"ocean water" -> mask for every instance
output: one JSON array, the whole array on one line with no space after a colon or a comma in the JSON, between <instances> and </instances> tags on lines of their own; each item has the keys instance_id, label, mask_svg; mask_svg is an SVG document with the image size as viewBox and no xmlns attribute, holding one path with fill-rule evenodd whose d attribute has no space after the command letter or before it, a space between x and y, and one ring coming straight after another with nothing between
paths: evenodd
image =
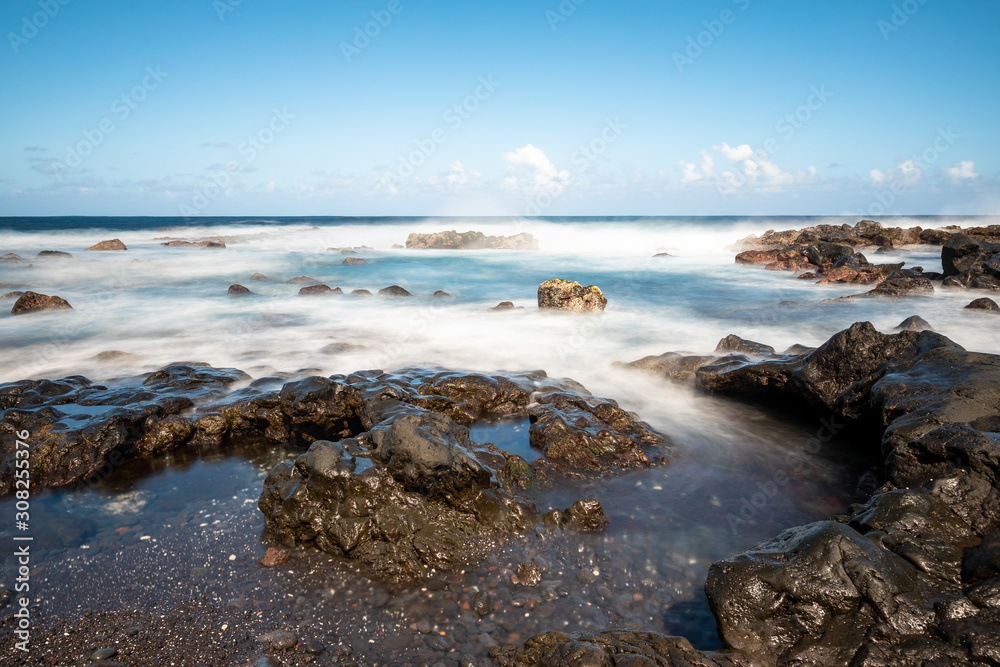
<instances>
[{"instance_id":1,"label":"ocean water","mask_svg":"<svg viewBox=\"0 0 1000 667\"><path fill-rule=\"evenodd\" d=\"M0 292L29 289L66 298L74 311L9 316L13 299L0 300L0 381L81 374L102 382L186 360L239 368L254 376L308 369L326 375L366 369L438 366L476 371L543 369L552 376L574 378L597 395L613 398L674 440L677 454L671 466L557 491L539 500L544 510L590 494L603 502L612 524L602 536L576 536L544 553L568 590L541 619L508 597L509 621L494 624L492 642L518 641L543 630L624 627L687 634L702 648L718 645L701 589L709 564L794 525L842 512L860 497L856 481L872 461L846 461L833 444L814 450L815 424L696 394L689 389L613 365L668 351L708 354L729 333L784 349L794 344L817 345L856 321L869 320L886 332L914 313L969 350L1000 353L993 316L961 309L978 293L938 289L931 297L828 303L822 300L866 291L863 286L816 286L789 273L735 264L733 243L749 234L825 223L857 222L852 218L585 218L204 219L0 218L0 255L13 251L29 261L0 264ZM131 566L151 572L189 572L233 549L237 568L263 554L262 517L253 505L268 467L296 452L270 451L199 455L178 453L159 463L131 463L91 490L44 492L36 498L50 522L87 516L87 527L50 546L41 599L53 618L72 609L116 603L74 583L69 573L107 565L125 546L160 545L162 549ZM348 593L370 597L372 584L322 555L303 556L296 585L318 618L333 619L341 637L374 624L384 636L408 632L408 620L424 614L450 632L449 598L438 591L473 590L491 576L471 567L444 587L392 594L397 601L372 618L351 615ZM527 231L539 240L539 251L449 251L401 249L409 233L447 229L507 235ZM605 313L588 317L536 310L537 284L557 277L600 286L609 301ZM940 248L915 245L869 259L940 270ZM476 425L473 438L524 448L524 423ZM227 527L224 547L200 534L182 538L175 527L207 514ZM882 220L888 226L996 225L997 218L910 218ZM308 276L346 293L323 297L300 297L296 276ZM225 237L226 249L164 247L164 239ZM350 297L351 289L377 290L399 284L415 296L410 299ZM791 478L753 512L746 505L781 470ZM496 557L500 572L529 555L516 545ZM267 571L254 579L277 596L288 581ZM86 252L86 246L119 237L128 252ZM365 265L344 265L340 247L359 247ZM229 297L227 287L239 283L254 291L253 297ZM604 570L596 584L576 575L581 569ZM512 301L524 310L490 312L499 301ZM35 257L43 249L70 252L73 258ZM489 651L485 639L469 648L478 656ZM353 582L330 590L330 578ZM432 296L437 289L450 293L449 300Z\"/></svg>"}]
</instances>

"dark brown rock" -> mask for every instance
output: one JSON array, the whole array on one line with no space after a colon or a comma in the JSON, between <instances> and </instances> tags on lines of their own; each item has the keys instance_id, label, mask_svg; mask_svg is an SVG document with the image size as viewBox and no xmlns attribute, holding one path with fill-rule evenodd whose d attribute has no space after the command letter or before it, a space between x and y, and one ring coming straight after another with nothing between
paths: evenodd
<instances>
[{"instance_id":1,"label":"dark brown rock","mask_svg":"<svg viewBox=\"0 0 1000 667\"><path fill-rule=\"evenodd\" d=\"M397 285L393 285L379 290L378 295L384 297L412 297L413 295L408 291L402 287Z\"/></svg>"},{"instance_id":2,"label":"dark brown rock","mask_svg":"<svg viewBox=\"0 0 1000 667\"><path fill-rule=\"evenodd\" d=\"M11 313L15 315L48 310L63 310L72 309L72 306L65 300L57 296L51 296L38 293L31 291L26 291L19 296L12 309Z\"/></svg>"},{"instance_id":3,"label":"dark brown rock","mask_svg":"<svg viewBox=\"0 0 1000 667\"><path fill-rule=\"evenodd\" d=\"M974 300L964 307L965 309L969 309L991 311L1000 311L1000 307L994 300L987 298L979 298Z\"/></svg>"},{"instance_id":4,"label":"dark brown rock","mask_svg":"<svg viewBox=\"0 0 1000 667\"><path fill-rule=\"evenodd\" d=\"M325 296L335 294L342 294L343 290L339 287L335 288L331 288L327 285L323 284L317 284L304 287L299 290L299 296Z\"/></svg>"}]
</instances>

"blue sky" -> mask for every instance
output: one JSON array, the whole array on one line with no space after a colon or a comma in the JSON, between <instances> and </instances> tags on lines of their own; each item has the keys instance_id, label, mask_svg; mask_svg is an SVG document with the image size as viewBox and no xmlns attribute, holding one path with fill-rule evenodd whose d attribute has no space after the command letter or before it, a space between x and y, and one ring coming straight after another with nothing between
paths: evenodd
<instances>
[{"instance_id":1,"label":"blue sky","mask_svg":"<svg viewBox=\"0 0 1000 667\"><path fill-rule=\"evenodd\" d=\"M846 0L834 3L750 0L623 2L564 0L487 3L417 0L266 2L262 0L175 0L168 2L85 2L81 0L7 0L0 9L0 70L5 100L0 137L0 215L433 215L1000 214L1000 136L996 119L1000 101L1000 4L991 0Z\"/></svg>"}]
</instances>

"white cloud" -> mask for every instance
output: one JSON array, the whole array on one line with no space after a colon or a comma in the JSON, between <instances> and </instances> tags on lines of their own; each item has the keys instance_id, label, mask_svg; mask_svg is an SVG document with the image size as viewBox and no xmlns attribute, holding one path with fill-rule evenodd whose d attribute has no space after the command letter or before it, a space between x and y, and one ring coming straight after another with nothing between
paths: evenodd
<instances>
[{"instance_id":1,"label":"white cloud","mask_svg":"<svg viewBox=\"0 0 1000 667\"><path fill-rule=\"evenodd\" d=\"M951 179L956 182L969 181L977 179L980 175L975 172L975 166L973 161L961 161L950 167L944 169L945 174Z\"/></svg>"},{"instance_id":2,"label":"white cloud","mask_svg":"<svg viewBox=\"0 0 1000 667\"><path fill-rule=\"evenodd\" d=\"M556 187L561 188L570 182L570 175L568 171L558 169L541 150L530 143L513 151L501 153L504 160L508 162L508 175L502 180L505 187L512 190L524 190L532 194Z\"/></svg>"},{"instance_id":3,"label":"white cloud","mask_svg":"<svg viewBox=\"0 0 1000 667\"><path fill-rule=\"evenodd\" d=\"M704 179L705 178L704 174L698 171L698 167L693 163L686 163L683 161L679 161L679 165L682 171L681 184L686 184Z\"/></svg>"},{"instance_id":4,"label":"white cloud","mask_svg":"<svg viewBox=\"0 0 1000 667\"><path fill-rule=\"evenodd\" d=\"M897 163L896 167L884 170L876 168L872 169L869 173L872 184L877 185L892 181L901 181L906 185L913 185L919 182L923 176L923 171L920 165L913 160L905 160Z\"/></svg>"},{"instance_id":5,"label":"white cloud","mask_svg":"<svg viewBox=\"0 0 1000 667\"><path fill-rule=\"evenodd\" d=\"M700 163L680 161L679 166L682 174L680 184L685 185L699 182L703 185L713 185L722 190L733 190L744 188L762 191L778 191L798 183L809 182L815 178L816 168L811 166L804 172L793 173L783 169L768 159L763 152L755 152L749 144L732 146L724 142L711 148L726 159L730 167L716 172L715 156L707 151L702 150Z\"/></svg>"},{"instance_id":6,"label":"white cloud","mask_svg":"<svg viewBox=\"0 0 1000 667\"><path fill-rule=\"evenodd\" d=\"M449 165L449 170L446 176L447 182L451 185L457 186L466 185L473 178L478 178L482 175L476 170L467 170L459 160L456 160Z\"/></svg>"}]
</instances>

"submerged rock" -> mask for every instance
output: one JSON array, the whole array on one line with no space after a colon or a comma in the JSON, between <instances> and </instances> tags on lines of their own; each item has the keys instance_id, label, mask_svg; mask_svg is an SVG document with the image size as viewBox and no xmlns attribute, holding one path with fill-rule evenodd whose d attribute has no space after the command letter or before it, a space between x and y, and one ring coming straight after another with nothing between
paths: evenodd
<instances>
[{"instance_id":1,"label":"submerged rock","mask_svg":"<svg viewBox=\"0 0 1000 667\"><path fill-rule=\"evenodd\" d=\"M126 251L128 247L118 238L114 239L102 241L85 249L89 251Z\"/></svg>"},{"instance_id":2,"label":"submerged rock","mask_svg":"<svg viewBox=\"0 0 1000 667\"><path fill-rule=\"evenodd\" d=\"M510 301L505 301L498 303L498 305L488 310L493 311L508 311L518 309L523 310L523 307L515 307L514 303Z\"/></svg>"},{"instance_id":3,"label":"submerged rock","mask_svg":"<svg viewBox=\"0 0 1000 667\"><path fill-rule=\"evenodd\" d=\"M730 334L719 342L715 350L715 354L722 354L732 352L747 354L764 355L774 354L775 351L773 347L741 338L734 334Z\"/></svg>"},{"instance_id":4,"label":"submerged rock","mask_svg":"<svg viewBox=\"0 0 1000 667\"><path fill-rule=\"evenodd\" d=\"M576 282L559 279L551 279L540 284L537 296L539 309L556 309L577 312L599 312L605 309L607 301L599 287L593 285L585 287Z\"/></svg>"},{"instance_id":5,"label":"submerged rock","mask_svg":"<svg viewBox=\"0 0 1000 667\"><path fill-rule=\"evenodd\" d=\"M11 313L15 315L48 310L63 310L72 309L72 306L64 299L60 297L41 294L31 291L27 291L20 294L12 308Z\"/></svg>"},{"instance_id":6,"label":"submerged rock","mask_svg":"<svg viewBox=\"0 0 1000 667\"><path fill-rule=\"evenodd\" d=\"M379 290L377 295L385 297L412 297L413 295L408 291L402 287L397 285L393 285Z\"/></svg>"},{"instance_id":7,"label":"submerged rock","mask_svg":"<svg viewBox=\"0 0 1000 667\"><path fill-rule=\"evenodd\" d=\"M362 258L352 257L347 257L343 260L343 264L348 265L360 265L367 264L366 260Z\"/></svg>"},{"instance_id":8,"label":"submerged rock","mask_svg":"<svg viewBox=\"0 0 1000 667\"><path fill-rule=\"evenodd\" d=\"M334 294L342 294L343 290L339 287L335 288L331 288L327 285L323 284L318 284L301 288L298 293L301 296L324 296Z\"/></svg>"},{"instance_id":9,"label":"submerged rock","mask_svg":"<svg viewBox=\"0 0 1000 667\"><path fill-rule=\"evenodd\" d=\"M194 247L220 249L226 248L226 243L224 239L220 238L206 238L193 241L178 239L167 241L160 244L167 247Z\"/></svg>"},{"instance_id":10,"label":"submerged rock","mask_svg":"<svg viewBox=\"0 0 1000 667\"><path fill-rule=\"evenodd\" d=\"M228 289L228 294L231 296L246 296L253 295L253 292L244 286L237 284L232 284Z\"/></svg>"},{"instance_id":11,"label":"submerged rock","mask_svg":"<svg viewBox=\"0 0 1000 667\"><path fill-rule=\"evenodd\" d=\"M0 262L18 263L25 262L24 258L20 256L15 253L8 253L0 257Z\"/></svg>"},{"instance_id":12,"label":"submerged rock","mask_svg":"<svg viewBox=\"0 0 1000 667\"><path fill-rule=\"evenodd\" d=\"M964 307L966 309L993 311L1000 311L1000 307L994 300L987 298L979 298L974 300Z\"/></svg>"}]
</instances>

